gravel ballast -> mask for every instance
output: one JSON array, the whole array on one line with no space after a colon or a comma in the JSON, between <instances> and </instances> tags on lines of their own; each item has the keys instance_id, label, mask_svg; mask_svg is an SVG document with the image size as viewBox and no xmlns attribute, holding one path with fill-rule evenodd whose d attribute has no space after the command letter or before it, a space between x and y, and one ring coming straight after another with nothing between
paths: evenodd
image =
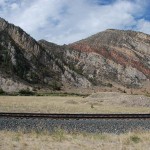
<instances>
[{"instance_id":1,"label":"gravel ballast","mask_svg":"<svg viewBox=\"0 0 150 150\"><path fill-rule=\"evenodd\" d=\"M121 119L94 119L82 120L84 119L76 120L72 119L68 120L64 120L46 119L25 119L7 118L3 117L5 118L0 118L0 130L14 130L14 131L22 129L26 131L34 130L37 131L47 130L50 131L57 130L55 129L60 128L64 130L71 131L85 132L94 133L122 133L135 130L150 130L150 119Z\"/></svg>"}]
</instances>

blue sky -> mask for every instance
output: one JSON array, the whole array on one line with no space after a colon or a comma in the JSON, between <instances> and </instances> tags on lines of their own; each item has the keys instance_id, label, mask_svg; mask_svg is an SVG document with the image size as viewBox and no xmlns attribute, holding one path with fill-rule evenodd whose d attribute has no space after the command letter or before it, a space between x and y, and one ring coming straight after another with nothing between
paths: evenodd
<instances>
[{"instance_id":1,"label":"blue sky","mask_svg":"<svg viewBox=\"0 0 150 150\"><path fill-rule=\"evenodd\" d=\"M0 17L1 17L18 26L22 28L37 40L44 39L59 44L66 44L74 42L87 37L94 34L110 28L119 29L140 31L145 33L150 34L150 0L0 0Z\"/></svg>"}]
</instances>

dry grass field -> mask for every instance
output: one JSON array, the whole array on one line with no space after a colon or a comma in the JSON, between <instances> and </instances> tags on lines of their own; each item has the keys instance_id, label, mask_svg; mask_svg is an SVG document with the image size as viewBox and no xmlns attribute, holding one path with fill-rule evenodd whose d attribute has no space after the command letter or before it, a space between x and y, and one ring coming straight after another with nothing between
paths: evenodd
<instances>
[{"instance_id":1,"label":"dry grass field","mask_svg":"<svg viewBox=\"0 0 150 150\"><path fill-rule=\"evenodd\" d=\"M150 113L149 104L149 99L147 100L142 99L141 102L137 100L137 105L135 99L129 97L127 101L127 97L125 97L122 101L122 99L118 102L117 98L112 96L110 100L110 95L106 93L107 97L107 100L104 94L103 94L95 98L95 95L87 98L71 96L64 97L56 96L0 96L0 112L31 112L52 113ZM134 103L130 103L133 101L134 99ZM146 105L141 105L141 104L145 104Z\"/></svg>"},{"instance_id":2,"label":"dry grass field","mask_svg":"<svg viewBox=\"0 0 150 150\"><path fill-rule=\"evenodd\" d=\"M38 133L36 132L25 133L20 131L16 132L10 131L0 131L0 150L92 150L90 149L97 150L146 150L150 150L150 132L138 131L131 132L124 134L117 135L115 134L98 134L76 133L67 133L64 131L60 130L57 131L53 133L45 132Z\"/></svg>"},{"instance_id":3,"label":"dry grass field","mask_svg":"<svg viewBox=\"0 0 150 150\"><path fill-rule=\"evenodd\" d=\"M0 150L92 150L90 149L97 150L150 150L150 131L135 131L117 135L118 134L108 134L104 133L100 134L80 133L68 133L65 131L58 129L54 132L50 133L47 131L38 132L32 131L28 133L21 131L0 131ZM0 96L0 112L32 112L55 113L150 113L149 104L149 98L141 96L137 96L125 95L120 96L120 95L113 93L101 93L97 94L94 94L86 98L81 97L69 96L65 97L55 96Z\"/></svg>"}]
</instances>

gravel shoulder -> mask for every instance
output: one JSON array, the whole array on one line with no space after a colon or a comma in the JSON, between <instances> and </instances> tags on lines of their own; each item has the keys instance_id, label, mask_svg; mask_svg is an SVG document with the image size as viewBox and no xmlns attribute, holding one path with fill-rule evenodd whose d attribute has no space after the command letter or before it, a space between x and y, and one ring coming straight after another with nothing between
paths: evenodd
<instances>
[{"instance_id":1,"label":"gravel shoulder","mask_svg":"<svg viewBox=\"0 0 150 150\"><path fill-rule=\"evenodd\" d=\"M117 134L131 131L140 129L150 131L150 119L122 119L124 120L118 119L81 119L77 120L71 119L67 120L47 119L26 119L4 118L0 118L0 130L11 130L16 131L20 129L24 129L26 131L30 131L34 130L37 131L41 131L46 130L51 132L55 130L60 128L60 129L71 132L75 131L76 132L98 133L113 133Z\"/></svg>"}]
</instances>

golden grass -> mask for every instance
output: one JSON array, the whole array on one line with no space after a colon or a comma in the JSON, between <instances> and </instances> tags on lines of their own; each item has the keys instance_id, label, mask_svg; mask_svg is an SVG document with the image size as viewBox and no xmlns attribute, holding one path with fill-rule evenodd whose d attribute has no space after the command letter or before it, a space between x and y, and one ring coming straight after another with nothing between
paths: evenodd
<instances>
[{"instance_id":1,"label":"golden grass","mask_svg":"<svg viewBox=\"0 0 150 150\"><path fill-rule=\"evenodd\" d=\"M0 112L34 112L53 113L150 113L150 109L147 107L129 107L114 105L104 104L100 102L93 103L95 102L93 101L92 103L87 100L86 98L78 97L68 97L44 96L46 97L42 96L28 96L30 97L22 96L0 96Z\"/></svg>"},{"instance_id":2,"label":"golden grass","mask_svg":"<svg viewBox=\"0 0 150 150\"><path fill-rule=\"evenodd\" d=\"M0 131L0 149L3 150L92 150L90 149L97 150L148 150L150 149L150 132L140 131L131 132L123 134L118 135L114 134L99 134L77 133L68 133L64 131L60 130L57 131L52 133L46 132L35 132L25 133L21 131L16 132L10 131Z\"/></svg>"}]
</instances>

